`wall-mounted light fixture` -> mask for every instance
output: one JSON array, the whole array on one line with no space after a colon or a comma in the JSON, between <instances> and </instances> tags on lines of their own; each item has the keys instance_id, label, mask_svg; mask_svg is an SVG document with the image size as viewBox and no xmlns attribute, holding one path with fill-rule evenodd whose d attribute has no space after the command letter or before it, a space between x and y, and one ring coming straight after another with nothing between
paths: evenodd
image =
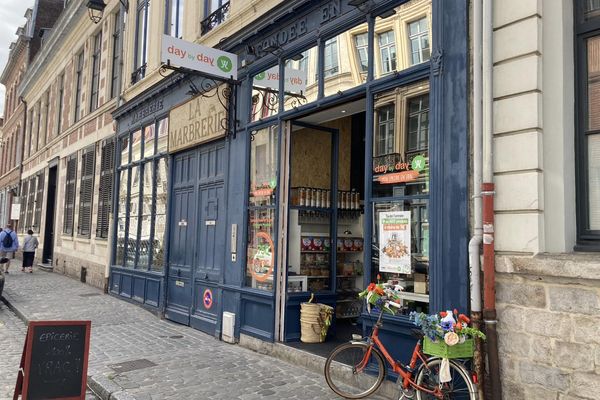
<instances>
[{"instance_id":1,"label":"wall-mounted light fixture","mask_svg":"<svg viewBox=\"0 0 600 400\"><path fill-rule=\"evenodd\" d=\"M102 19L104 11L106 5L103 0L88 0L86 7L88 8L89 17L94 24L97 24ZM127 12L129 5L128 0L119 0Z\"/></svg>"},{"instance_id":2,"label":"wall-mounted light fixture","mask_svg":"<svg viewBox=\"0 0 600 400\"><path fill-rule=\"evenodd\" d=\"M348 5L352 6L357 7L360 11L365 13L369 11L373 4L372 0L348 0Z\"/></svg>"}]
</instances>

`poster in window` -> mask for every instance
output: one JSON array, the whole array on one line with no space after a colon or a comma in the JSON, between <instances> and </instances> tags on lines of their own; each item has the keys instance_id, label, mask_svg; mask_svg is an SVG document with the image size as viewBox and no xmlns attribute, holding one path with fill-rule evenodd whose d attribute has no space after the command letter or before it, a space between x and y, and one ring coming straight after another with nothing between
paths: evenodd
<instances>
[{"instance_id":1,"label":"poster in window","mask_svg":"<svg viewBox=\"0 0 600 400\"><path fill-rule=\"evenodd\" d=\"M388 212L381 212L379 216L379 242L380 246L379 253L379 268L380 272L385 272L407 274L411 274L411 226L410 222L411 218L410 211L390 211Z\"/></svg>"}]
</instances>

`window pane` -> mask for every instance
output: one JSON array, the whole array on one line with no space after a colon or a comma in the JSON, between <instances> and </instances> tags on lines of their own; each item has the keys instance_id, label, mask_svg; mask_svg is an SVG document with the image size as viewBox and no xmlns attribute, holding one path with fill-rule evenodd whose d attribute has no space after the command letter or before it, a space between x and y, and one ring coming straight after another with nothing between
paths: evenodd
<instances>
[{"instance_id":1,"label":"window pane","mask_svg":"<svg viewBox=\"0 0 600 400\"><path fill-rule=\"evenodd\" d=\"M600 15L600 0L583 0L584 2L584 11L585 19L590 19L596 17Z\"/></svg>"},{"instance_id":2,"label":"window pane","mask_svg":"<svg viewBox=\"0 0 600 400\"><path fill-rule=\"evenodd\" d=\"M142 132L143 131L139 130L133 133L132 138L131 162L134 162L140 160L142 155L141 142L142 144Z\"/></svg>"},{"instance_id":3,"label":"window pane","mask_svg":"<svg viewBox=\"0 0 600 400\"><path fill-rule=\"evenodd\" d=\"M128 176L128 170L124 170L120 172L119 201L117 223L117 242L116 257L115 264L123 266L124 264L124 256L126 240L126 232L127 216L126 212L127 200Z\"/></svg>"},{"instance_id":4,"label":"window pane","mask_svg":"<svg viewBox=\"0 0 600 400\"><path fill-rule=\"evenodd\" d=\"M247 254L246 281L246 286L262 290L269 291L273 291L273 280L275 252L274 235L275 209L270 208L249 210Z\"/></svg>"},{"instance_id":5,"label":"window pane","mask_svg":"<svg viewBox=\"0 0 600 400\"><path fill-rule=\"evenodd\" d=\"M275 66L253 76L252 105L250 119L250 121L258 121L278 114L279 110L279 100L278 96L279 92L279 66Z\"/></svg>"},{"instance_id":6,"label":"window pane","mask_svg":"<svg viewBox=\"0 0 600 400\"><path fill-rule=\"evenodd\" d=\"M289 110L317 100L318 88L316 78L317 70L318 50L317 45L299 54L296 58L301 58L298 60L288 59L285 63L285 100L284 109Z\"/></svg>"},{"instance_id":7,"label":"window pane","mask_svg":"<svg viewBox=\"0 0 600 400\"><path fill-rule=\"evenodd\" d=\"M396 71L402 71L412 66L429 60L431 53L429 18L431 14L431 1L409 1L395 8L396 13L386 18L377 17L375 21L375 46L374 53L376 57L375 64L375 78L379 78Z\"/></svg>"},{"instance_id":8,"label":"window pane","mask_svg":"<svg viewBox=\"0 0 600 400\"><path fill-rule=\"evenodd\" d=\"M150 263L150 252L151 228L153 200L153 178L152 176L154 167L153 163L145 163L143 171L143 197L141 207L141 214L140 219L141 225L141 229L139 241L139 258L136 268L147 269Z\"/></svg>"},{"instance_id":9,"label":"window pane","mask_svg":"<svg viewBox=\"0 0 600 400\"><path fill-rule=\"evenodd\" d=\"M158 123L158 144L157 149L158 153L165 152L167 151L168 143L168 118L167 118L160 120Z\"/></svg>"},{"instance_id":10,"label":"window pane","mask_svg":"<svg viewBox=\"0 0 600 400\"><path fill-rule=\"evenodd\" d=\"M129 149L129 138L130 137L126 136L120 140L121 158L121 166L129 164L129 158L130 154Z\"/></svg>"},{"instance_id":11,"label":"window pane","mask_svg":"<svg viewBox=\"0 0 600 400\"><path fill-rule=\"evenodd\" d=\"M250 187L250 193L249 202L250 206L256 206L275 205L276 197L277 178L278 146L277 138L278 132L277 125L272 126L259 130L253 137L251 144Z\"/></svg>"},{"instance_id":12,"label":"window pane","mask_svg":"<svg viewBox=\"0 0 600 400\"><path fill-rule=\"evenodd\" d=\"M374 124L373 149L373 197L403 196L425 194L429 192L429 166L428 155L429 121L429 105L428 94L421 94L428 86L424 84L418 84L397 92L388 92L375 97L375 108L376 112ZM404 110L398 110L397 104L405 104ZM401 112L400 116L395 114Z\"/></svg>"},{"instance_id":13,"label":"window pane","mask_svg":"<svg viewBox=\"0 0 600 400\"><path fill-rule=\"evenodd\" d=\"M589 197L588 201L589 211L589 230L600 230L600 134L588 135L588 179Z\"/></svg>"},{"instance_id":14,"label":"window pane","mask_svg":"<svg viewBox=\"0 0 600 400\"><path fill-rule=\"evenodd\" d=\"M588 81L587 85L588 97L588 131L600 130L600 35L587 40L587 76Z\"/></svg>"},{"instance_id":15,"label":"window pane","mask_svg":"<svg viewBox=\"0 0 600 400\"><path fill-rule=\"evenodd\" d=\"M133 167L131 171L131 183L130 188L131 192L129 200L129 214L127 217L129 225L128 230L125 263L127 267L133 267L135 264L135 255L137 247L138 237L138 223L140 214L139 209L139 200L141 183L140 174L140 166L136 167Z\"/></svg>"},{"instance_id":16,"label":"window pane","mask_svg":"<svg viewBox=\"0 0 600 400\"><path fill-rule=\"evenodd\" d=\"M429 239L428 206L426 199L379 203L374 204L373 236L372 277L380 276L380 281L401 285L406 295L402 301L409 311L428 312L429 294L428 280L429 256Z\"/></svg>"},{"instance_id":17,"label":"window pane","mask_svg":"<svg viewBox=\"0 0 600 400\"><path fill-rule=\"evenodd\" d=\"M164 259L165 241L166 221L167 193L168 166L168 162L166 158L162 158L158 160L155 178L156 180L156 192L155 229L153 247L153 255L152 270L157 271L162 271L164 268Z\"/></svg>"},{"instance_id":18,"label":"window pane","mask_svg":"<svg viewBox=\"0 0 600 400\"><path fill-rule=\"evenodd\" d=\"M155 125L153 124L144 128L144 157L149 157L155 155Z\"/></svg>"}]
</instances>

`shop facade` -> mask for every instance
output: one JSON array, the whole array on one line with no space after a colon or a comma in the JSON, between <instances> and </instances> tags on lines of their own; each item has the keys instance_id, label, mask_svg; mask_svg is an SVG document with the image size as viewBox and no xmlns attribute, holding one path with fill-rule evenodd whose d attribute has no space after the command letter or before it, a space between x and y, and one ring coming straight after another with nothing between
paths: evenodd
<instances>
[{"instance_id":1,"label":"shop facade","mask_svg":"<svg viewBox=\"0 0 600 400\"><path fill-rule=\"evenodd\" d=\"M202 75L174 73L112 114L118 122L117 177L110 292L164 313L167 318L221 337L224 311L235 318L233 337L245 335L268 341L298 342L300 336L299 306L314 292L317 300L336 307L331 336L341 340L347 334L367 329L371 322L354 297L372 281L392 281L405 287L405 311L456 308L468 312L468 156L469 152L468 93L468 1L367 1L355 6L339 0L282 4L225 40L220 47L238 56L240 68L228 101L215 101L222 89ZM408 339L411 324L405 314L386 320L383 336Z\"/></svg>"}]
</instances>

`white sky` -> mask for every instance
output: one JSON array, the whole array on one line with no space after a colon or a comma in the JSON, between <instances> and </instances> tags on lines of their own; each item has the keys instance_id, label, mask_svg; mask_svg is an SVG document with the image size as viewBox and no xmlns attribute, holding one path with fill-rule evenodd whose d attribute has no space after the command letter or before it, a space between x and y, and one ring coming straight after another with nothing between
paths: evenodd
<instances>
[{"instance_id":1,"label":"white sky","mask_svg":"<svg viewBox=\"0 0 600 400\"><path fill-rule=\"evenodd\" d=\"M0 74L4 70L8 57L10 43L16 39L15 33L18 27L23 25L25 21L24 15L27 8L33 7L34 0L0 0ZM0 84L0 115L4 115L5 87Z\"/></svg>"}]
</instances>

